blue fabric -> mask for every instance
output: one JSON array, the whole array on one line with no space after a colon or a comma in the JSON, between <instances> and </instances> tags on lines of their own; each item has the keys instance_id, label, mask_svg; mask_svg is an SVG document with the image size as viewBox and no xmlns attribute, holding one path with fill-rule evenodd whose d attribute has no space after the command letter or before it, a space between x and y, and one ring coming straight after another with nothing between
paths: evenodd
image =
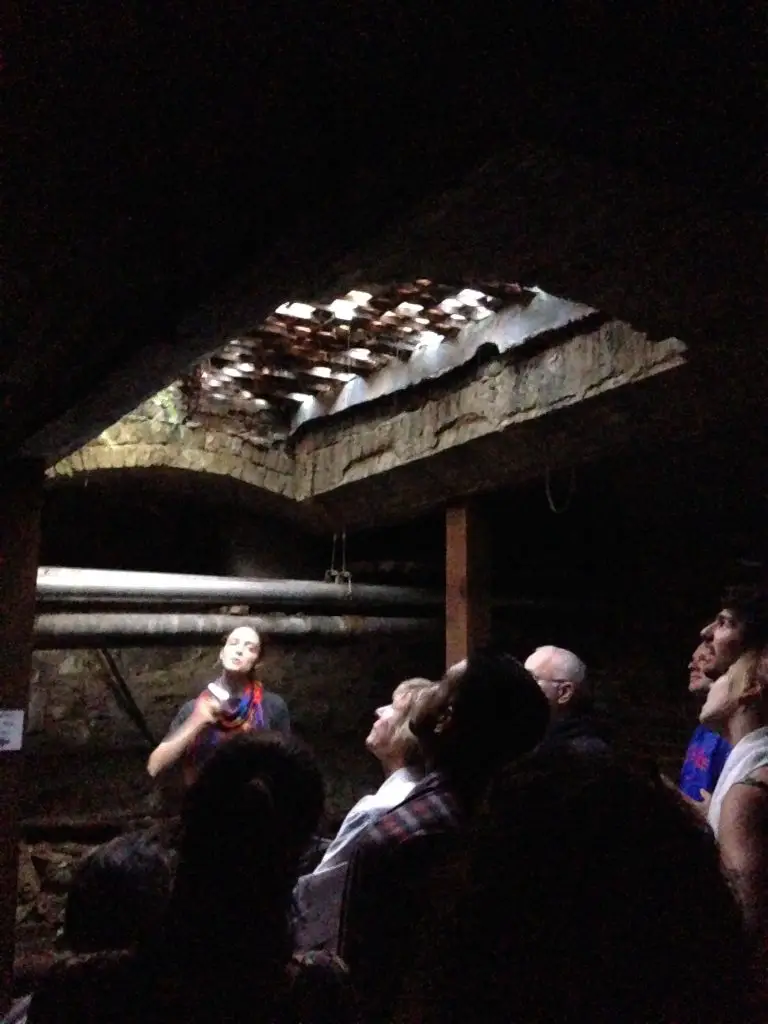
<instances>
[{"instance_id":1,"label":"blue fabric","mask_svg":"<svg viewBox=\"0 0 768 1024\"><path fill-rule=\"evenodd\" d=\"M723 737L700 724L694 732L690 741L681 773L680 782L681 791L694 800L701 801L701 788L712 793L719 778L726 760L731 751L731 746Z\"/></svg>"}]
</instances>

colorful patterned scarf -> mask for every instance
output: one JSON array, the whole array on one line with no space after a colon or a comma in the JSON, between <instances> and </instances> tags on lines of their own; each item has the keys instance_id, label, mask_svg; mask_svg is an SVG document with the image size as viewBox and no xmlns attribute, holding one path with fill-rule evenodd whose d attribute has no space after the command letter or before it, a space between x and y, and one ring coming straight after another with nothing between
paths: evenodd
<instances>
[{"instance_id":1,"label":"colorful patterned scarf","mask_svg":"<svg viewBox=\"0 0 768 1024\"><path fill-rule=\"evenodd\" d=\"M241 732L262 729L266 727L263 705L263 686L259 681L249 682L240 698L232 698L224 703L218 715L216 724L204 728L188 751L188 763L196 772L221 742ZM212 698L207 689L197 698L197 702L210 701Z\"/></svg>"}]
</instances>

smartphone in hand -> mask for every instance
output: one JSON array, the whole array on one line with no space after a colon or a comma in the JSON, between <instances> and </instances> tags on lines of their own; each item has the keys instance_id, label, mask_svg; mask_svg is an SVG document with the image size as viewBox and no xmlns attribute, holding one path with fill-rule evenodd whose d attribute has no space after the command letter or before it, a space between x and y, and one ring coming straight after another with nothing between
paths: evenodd
<instances>
[{"instance_id":1,"label":"smartphone in hand","mask_svg":"<svg viewBox=\"0 0 768 1024\"><path fill-rule=\"evenodd\" d=\"M230 695L226 688L219 683L213 682L208 685L207 689L221 704L225 704L230 699Z\"/></svg>"}]
</instances>

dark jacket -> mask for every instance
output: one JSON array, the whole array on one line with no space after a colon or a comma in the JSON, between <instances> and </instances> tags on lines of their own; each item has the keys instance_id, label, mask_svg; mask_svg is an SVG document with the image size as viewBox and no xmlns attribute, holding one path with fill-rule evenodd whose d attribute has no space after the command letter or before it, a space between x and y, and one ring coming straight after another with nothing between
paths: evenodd
<instances>
[{"instance_id":1,"label":"dark jacket","mask_svg":"<svg viewBox=\"0 0 768 1024\"><path fill-rule=\"evenodd\" d=\"M560 752L565 751L593 755L597 754L604 755L611 752L610 730L605 721L593 712L567 714L553 722L538 749L543 752Z\"/></svg>"}]
</instances>

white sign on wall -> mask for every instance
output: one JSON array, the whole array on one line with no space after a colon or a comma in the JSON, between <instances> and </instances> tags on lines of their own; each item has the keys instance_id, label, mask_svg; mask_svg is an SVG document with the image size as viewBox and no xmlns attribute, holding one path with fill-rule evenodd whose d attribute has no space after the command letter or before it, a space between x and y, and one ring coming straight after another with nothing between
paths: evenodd
<instances>
[{"instance_id":1,"label":"white sign on wall","mask_svg":"<svg viewBox=\"0 0 768 1024\"><path fill-rule=\"evenodd\" d=\"M16 710L0 709L0 753L12 751L18 751L22 748L24 724L24 710Z\"/></svg>"}]
</instances>

